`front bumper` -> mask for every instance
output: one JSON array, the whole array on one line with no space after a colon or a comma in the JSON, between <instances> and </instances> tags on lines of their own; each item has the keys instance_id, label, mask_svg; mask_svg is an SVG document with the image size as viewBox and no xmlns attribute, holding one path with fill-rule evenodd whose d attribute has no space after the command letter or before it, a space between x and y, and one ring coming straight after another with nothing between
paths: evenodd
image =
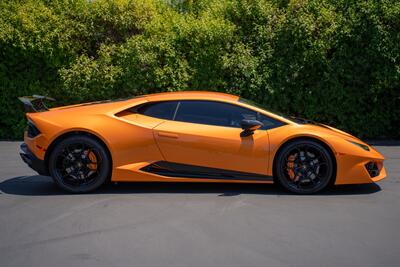
<instances>
[{"instance_id":1,"label":"front bumper","mask_svg":"<svg viewBox=\"0 0 400 267\"><path fill-rule=\"evenodd\" d=\"M24 143L22 143L20 147L20 155L23 161L31 168L37 172L41 175L49 175L49 174L44 161L38 158L29 150L28 146Z\"/></svg>"},{"instance_id":2,"label":"front bumper","mask_svg":"<svg viewBox=\"0 0 400 267\"><path fill-rule=\"evenodd\" d=\"M383 158L373 157L368 158L359 156L342 154L336 157L337 163L337 171L336 180L335 184L357 184L374 183L385 178L387 174L384 166L383 165ZM367 164L371 163L371 162L382 165L380 171L373 174L369 172L366 166Z\"/></svg>"}]
</instances>

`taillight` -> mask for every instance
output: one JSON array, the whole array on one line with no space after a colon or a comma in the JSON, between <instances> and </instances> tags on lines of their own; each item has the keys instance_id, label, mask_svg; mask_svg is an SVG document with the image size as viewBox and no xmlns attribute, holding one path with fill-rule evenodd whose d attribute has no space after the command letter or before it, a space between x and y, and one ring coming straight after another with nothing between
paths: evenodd
<instances>
[{"instance_id":1,"label":"taillight","mask_svg":"<svg viewBox=\"0 0 400 267\"><path fill-rule=\"evenodd\" d=\"M28 137L33 138L40 134L41 133L37 127L30 121L28 121L27 129L26 129Z\"/></svg>"}]
</instances>

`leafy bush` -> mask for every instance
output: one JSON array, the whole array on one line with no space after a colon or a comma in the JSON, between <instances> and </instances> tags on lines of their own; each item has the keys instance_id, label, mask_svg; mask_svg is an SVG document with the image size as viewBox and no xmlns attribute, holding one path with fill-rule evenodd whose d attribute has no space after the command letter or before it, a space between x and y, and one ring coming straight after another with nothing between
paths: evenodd
<instances>
[{"instance_id":1,"label":"leafy bush","mask_svg":"<svg viewBox=\"0 0 400 267\"><path fill-rule=\"evenodd\" d=\"M0 2L0 138L7 139L21 138L24 121L22 106L16 98L21 95L42 94L53 96L62 104L66 104L164 91L189 90L211 90L229 92L257 101L283 113L305 117L336 126L359 136L372 138L389 137L400 138L400 3L395 0L350 1L346 0L213 0L191 1L119 0L74 1L62 0L15 0Z\"/></svg>"}]
</instances>

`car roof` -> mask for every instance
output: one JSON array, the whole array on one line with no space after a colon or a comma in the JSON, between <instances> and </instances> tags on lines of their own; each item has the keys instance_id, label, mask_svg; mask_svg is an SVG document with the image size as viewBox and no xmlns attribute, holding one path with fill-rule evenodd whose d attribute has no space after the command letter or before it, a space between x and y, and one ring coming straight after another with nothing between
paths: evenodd
<instances>
[{"instance_id":1,"label":"car roof","mask_svg":"<svg viewBox=\"0 0 400 267\"><path fill-rule=\"evenodd\" d=\"M192 99L211 100L215 100L236 101L240 98L237 96L225 93L218 92L202 91L180 91L178 92L169 92L159 93L146 95L143 97L145 97L150 101L171 100Z\"/></svg>"}]
</instances>

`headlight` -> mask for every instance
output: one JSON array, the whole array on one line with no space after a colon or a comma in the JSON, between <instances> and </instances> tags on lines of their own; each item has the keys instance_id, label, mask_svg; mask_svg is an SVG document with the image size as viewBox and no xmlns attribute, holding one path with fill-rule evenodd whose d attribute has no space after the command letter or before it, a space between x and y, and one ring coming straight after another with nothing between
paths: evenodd
<instances>
[{"instance_id":1,"label":"headlight","mask_svg":"<svg viewBox=\"0 0 400 267\"><path fill-rule=\"evenodd\" d=\"M348 142L349 142L367 151L370 151L369 147L366 145L361 144L353 141L348 140Z\"/></svg>"}]
</instances>

